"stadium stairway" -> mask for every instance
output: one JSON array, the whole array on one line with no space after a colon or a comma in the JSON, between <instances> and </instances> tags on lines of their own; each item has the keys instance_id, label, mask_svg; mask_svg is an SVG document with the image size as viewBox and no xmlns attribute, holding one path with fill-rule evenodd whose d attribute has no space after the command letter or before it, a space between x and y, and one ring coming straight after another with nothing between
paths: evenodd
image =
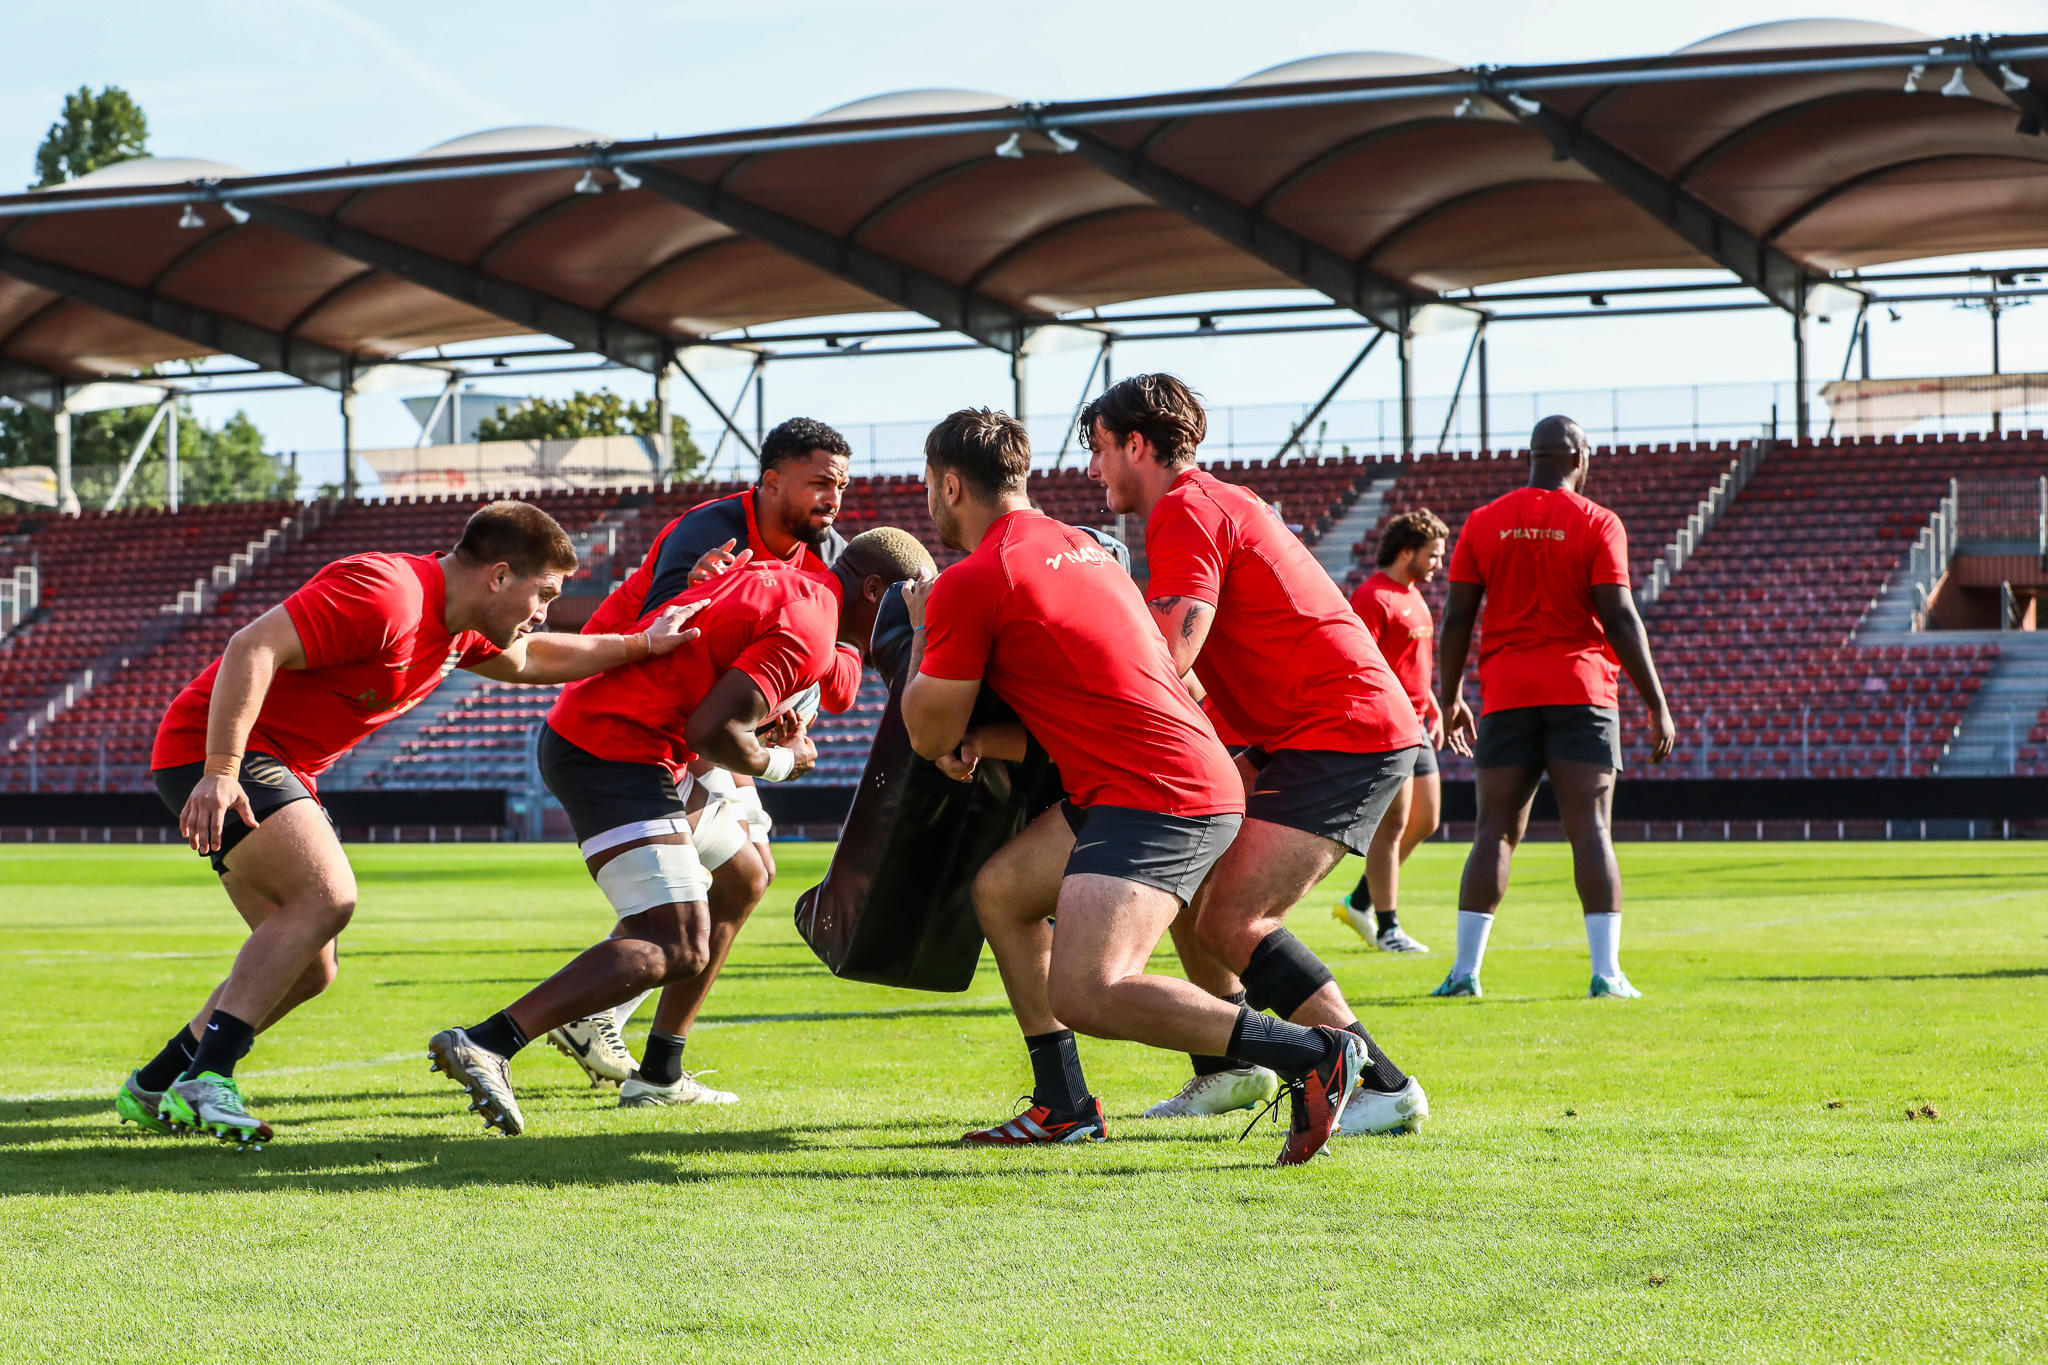
<instances>
[{"instance_id":1,"label":"stadium stairway","mask_svg":"<svg viewBox=\"0 0 2048 1365\"><path fill-rule=\"evenodd\" d=\"M380 730L337 764L321 781L333 789L378 789L401 785L393 777L402 770L401 755L416 750L423 737L444 724L447 717L459 712L488 680L472 672L456 668L422 703ZM550 687L527 689L551 704L560 689Z\"/></svg>"},{"instance_id":2,"label":"stadium stairway","mask_svg":"<svg viewBox=\"0 0 2048 1365\"><path fill-rule=\"evenodd\" d=\"M1374 470L1366 475L1368 481L1355 501L1338 516L1328 532L1317 541L1312 552L1317 560L1341 587L1346 585L1356 554L1355 547L1371 539L1375 546L1365 551L1363 557L1369 562L1376 550L1376 531L1381 522L1389 483L1383 484Z\"/></svg>"},{"instance_id":3,"label":"stadium stairway","mask_svg":"<svg viewBox=\"0 0 2048 1365\"><path fill-rule=\"evenodd\" d=\"M1984 677L1935 772L1941 776L1991 776L2031 770L2038 761L2036 733L2048 703L2048 634L2036 631L1923 632L1923 638L1935 643L1992 643L2000 651L1993 669Z\"/></svg>"}]
</instances>

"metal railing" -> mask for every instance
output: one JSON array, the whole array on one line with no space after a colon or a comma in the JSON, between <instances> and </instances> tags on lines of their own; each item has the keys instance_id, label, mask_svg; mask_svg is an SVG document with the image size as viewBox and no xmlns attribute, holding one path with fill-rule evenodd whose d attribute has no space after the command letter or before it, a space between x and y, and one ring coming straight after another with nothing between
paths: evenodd
<instances>
[{"instance_id":1,"label":"metal railing","mask_svg":"<svg viewBox=\"0 0 2048 1365\"><path fill-rule=\"evenodd\" d=\"M1765 458L1771 444L1766 432L1744 446L1708 494L1704 497L1649 572L1647 580L1638 595L1642 605L1654 604L1668 588L1672 579L1683 567L1701 540L1740 493Z\"/></svg>"},{"instance_id":2,"label":"metal railing","mask_svg":"<svg viewBox=\"0 0 2048 1365\"><path fill-rule=\"evenodd\" d=\"M1913 631L1925 631L1934 591L1948 571L1958 543L1957 526L1958 480L1950 479L1948 492L1942 499L1911 547L1908 569L1913 589Z\"/></svg>"}]
</instances>

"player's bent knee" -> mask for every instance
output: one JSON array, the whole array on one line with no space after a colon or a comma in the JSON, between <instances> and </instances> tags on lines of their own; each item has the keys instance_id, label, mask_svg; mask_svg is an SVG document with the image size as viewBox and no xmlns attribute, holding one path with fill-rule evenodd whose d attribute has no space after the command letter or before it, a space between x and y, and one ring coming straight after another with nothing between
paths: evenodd
<instances>
[{"instance_id":1,"label":"player's bent knee","mask_svg":"<svg viewBox=\"0 0 2048 1365\"><path fill-rule=\"evenodd\" d=\"M1088 978L1063 976L1055 973L1048 982L1048 1002L1056 1018L1069 1028L1095 1036L1109 1036L1115 1032L1112 1022L1113 1011L1106 1007L1107 992L1106 983Z\"/></svg>"}]
</instances>

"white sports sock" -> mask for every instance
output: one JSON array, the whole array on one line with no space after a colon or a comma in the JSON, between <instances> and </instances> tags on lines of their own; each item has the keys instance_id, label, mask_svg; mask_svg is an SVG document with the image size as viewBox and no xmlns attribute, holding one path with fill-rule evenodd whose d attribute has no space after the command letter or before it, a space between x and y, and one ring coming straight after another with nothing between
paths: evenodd
<instances>
[{"instance_id":1,"label":"white sports sock","mask_svg":"<svg viewBox=\"0 0 2048 1365\"><path fill-rule=\"evenodd\" d=\"M1459 911L1457 917L1457 947L1453 974L1475 976L1479 973L1494 915L1487 913Z\"/></svg>"},{"instance_id":2,"label":"white sports sock","mask_svg":"<svg viewBox=\"0 0 2048 1365\"><path fill-rule=\"evenodd\" d=\"M652 990L643 992L613 1009L612 1014L617 1028L623 1033L631 1017L644 1002L656 992Z\"/></svg>"},{"instance_id":3,"label":"white sports sock","mask_svg":"<svg viewBox=\"0 0 2048 1365\"><path fill-rule=\"evenodd\" d=\"M1621 917L1620 913L1601 913L1584 915L1593 975L1605 977L1621 976L1618 957Z\"/></svg>"}]
</instances>

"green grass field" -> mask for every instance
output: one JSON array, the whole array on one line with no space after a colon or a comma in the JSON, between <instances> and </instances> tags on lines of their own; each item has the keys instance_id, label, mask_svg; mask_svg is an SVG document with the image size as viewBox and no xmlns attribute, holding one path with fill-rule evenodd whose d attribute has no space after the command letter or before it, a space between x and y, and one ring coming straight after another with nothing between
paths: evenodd
<instances>
[{"instance_id":1,"label":"green grass field","mask_svg":"<svg viewBox=\"0 0 2048 1365\"><path fill-rule=\"evenodd\" d=\"M1623 959L1645 1000L1586 1002L1586 955L1561 846L1526 848L1476 1002L1423 999L1446 967L1458 847L1427 846L1410 867L1408 922L1438 954L1400 961L1369 952L1315 900L1296 911L1296 931L1329 959L1370 1029L1430 1090L1435 1118L1417 1137L1350 1141L1302 1171L1272 1170L1280 1132L1229 1118L1149 1125L1134 1116L1184 1079L1176 1058L1127 1045L1083 1044L1114 1141L1081 1149L963 1151L959 1131L1008 1116L1029 1075L991 966L963 997L923 996L833 981L794 936L788 906L823 866L824 846L782 846L782 879L740 945L685 1059L744 1097L725 1111L623 1111L544 1045L514 1064L531 1129L519 1140L487 1135L421 1056L429 1032L497 1009L611 923L569 847L358 847L362 898L337 988L288 1020L242 1066L246 1093L279 1134L260 1155L116 1127L109 1096L224 970L240 934L208 871L175 848L0 851L0 1248L0 1360L492 1361L1179 1359L1222 1362L1404 1360L2042 1360L2048 1346L2048 846L1766 845L1624 846L1630 896Z\"/></svg>"}]
</instances>

